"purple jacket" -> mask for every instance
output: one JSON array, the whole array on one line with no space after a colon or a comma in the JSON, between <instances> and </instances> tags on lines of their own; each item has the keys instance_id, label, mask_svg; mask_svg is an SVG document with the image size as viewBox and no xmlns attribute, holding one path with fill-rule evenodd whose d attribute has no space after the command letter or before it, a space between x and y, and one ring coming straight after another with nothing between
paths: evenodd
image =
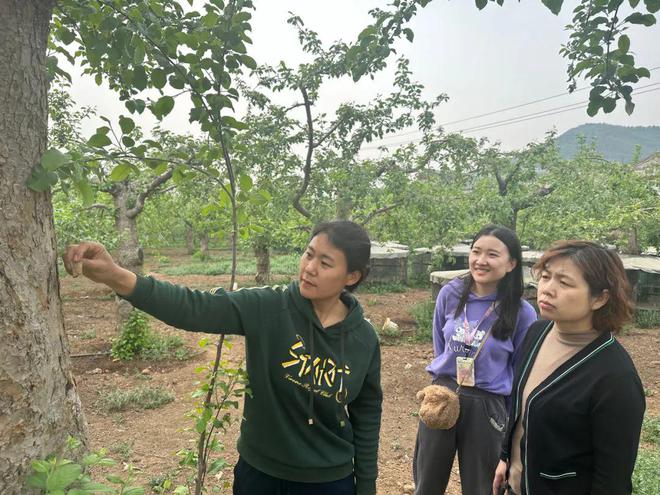
<instances>
[{"instance_id":1,"label":"purple jacket","mask_svg":"<svg viewBox=\"0 0 660 495\"><path fill-rule=\"evenodd\" d=\"M461 312L458 317L454 316L464 284L463 279L454 279L441 289L437 298L433 324L434 359L426 370L435 378L445 376L456 380L456 356L466 356L466 348L471 347L469 356L474 356L480 343L497 318L497 310L492 312L479 326L477 332L473 335L469 346L465 343L464 316L465 312ZM508 396L511 392L515 362L519 357L520 346L529 327L537 318L536 312L527 301L521 299L521 306L516 322L516 326L511 336L503 341L490 336L483 347L475 362L475 373L476 387L492 393ZM470 333L496 298L496 294L480 297L471 293L468 297L466 311Z\"/></svg>"}]
</instances>

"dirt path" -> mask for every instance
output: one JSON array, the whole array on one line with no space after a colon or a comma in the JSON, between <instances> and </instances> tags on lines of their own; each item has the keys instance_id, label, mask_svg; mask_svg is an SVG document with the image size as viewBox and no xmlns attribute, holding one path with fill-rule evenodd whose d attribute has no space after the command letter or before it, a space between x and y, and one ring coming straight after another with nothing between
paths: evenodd
<instances>
[{"instance_id":1,"label":"dirt path","mask_svg":"<svg viewBox=\"0 0 660 495\"><path fill-rule=\"evenodd\" d=\"M161 333L180 335L195 355L186 361L115 363L105 355L73 357L74 371L89 426L89 433L93 449L104 447L110 450L110 456L137 468L137 480L147 486L167 478L182 482L186 476L178 468L177 450L192 446L193 436L187 429L193 423L184 415L194 407L190 396L197 378L194 369L214 357L214 351L200 351L195 342L203 335L178 331L154 321L151 328ZM367 316L378 326L387 316L398 323L403 331L404 337L394 344L385 342L382 349L382 382L385 396L379 458L379 495L401 495L405 484L411 483L411 464L417 426L415 393L429 382L424 368L432 356L431 344L410 344L406 337L412 334L414 322L408 311L412 305L430 298L430 289L412 289L402 293L359 295ZM108 351L114 336L114 302L109 291L83 280L66 277L61 284L66 327L73 355ZM620 339L635 361L647 391L647 409L650 414L660 415L660 355L660 332L656 330L636 330ZM174 401L158 409L107 414L99 404L100 396L114 389L127 389L148 384L166 389L175 395ZM226 283L223 277L186 276L182 277L161 277L193 287L205 289ZM226 453L225 457L230 464L236 461L235 445L237 433L237 422L225 438ZM242 337L232 337L233 349L224 352L230 360L241 361L244 349ZM210 483L219 487L231 479L231 470L227 469L221 476ZM455 473L448 494L460 494L460 484ZM228 494L232 491L223 487L221 493Z\"/></svg>"}]
</instances>

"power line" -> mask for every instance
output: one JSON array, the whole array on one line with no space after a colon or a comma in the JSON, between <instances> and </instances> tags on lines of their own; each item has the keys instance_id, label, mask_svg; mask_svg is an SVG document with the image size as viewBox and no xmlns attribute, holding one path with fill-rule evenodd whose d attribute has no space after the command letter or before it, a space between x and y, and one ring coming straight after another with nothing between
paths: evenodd
<instances>
[{"instance_id":1,"label":"power line","mask_svg":"<svg viewBox=\"0 0 660 495\"><path fill-rule=\"evenodd\" d=\"M545 110L503 120L479 125L462 129L454 132L468 132L470 131L496 127L500 124L508 123L520 119L531 120L526 118L535 116L542 117L548 112L554 112L547 115L553 115L555 110L567 109L570 107L581 108L590 101L586 100L581 102ZM638 87L637 90L639 90L660 85L660 82ZM645 92L636 91L634 95L644 94Z\"/></svg>"},{"instance_id":2,"label":"power line","mask_svg":"<svg viewBox=\"0 0 660 495\"><path fill-rule=\"evenodd\" d=\"M552 108L528 114L518 116L498 121L486 123L475 126L457 130L451 132L473 132L479 130L485 130L498 127L552 115L581 108L588 104L588 100L581 102ZM374 145L361 148L364 150L378 149L382 146L396 146L421 141L421 137L417 139L408 139L390 143L386 143L379 145ZM658 86L660 82L642 86L635 89L635 96L654 91L660 88L652 90L639 92L639 90L652 87ZM528 105L523 104L517 107ZM491 114L499 112L491 112Z\"/></svg>"},{"instance_id":3,"label":"power line","mask_svg":"<svg viewBox=\"0 0 660 495\"><path fill-rule=\"evenodd\" d=\"M448 122L440 124L439 127L443 127L476 119L505 112L511 110L520 108L542 102L583 91L591 88L591 85L574 90L573 92L565 92L542 98L516 105L495 110L485 113ZM383 137L378 141L383 141L388 139L417 134L423 131L418 130L414 130L401 133L393 133ZM414 139L392 143L385 143L382 145L393 145L404 144L408 142L412 142L420 139ZM660 66L656 66L649 69L650 72L660 69ZM363 149L375 149L381 146L372 146ZM644 86L635 89L641 89L648 86Z\"/></svg>"},{"instance_id":4,"label":"power line","mask_svg":"<svg viewBox=\"0 0 660 495\"><path fill-rule=\"evenodd\" d=\"M574 107L556 111L543 115L532 117L524 118L514 121L496 125L490 126L486 126L479 128L469 129L459 131L467 133L486 130L499 127L503 127L509 125L519 123L526 121L571 111L584 109L588 105L584 103L581 103ZM651 89L637 93L637 96L656 91L660 91L660 88Z\"/></svg>"}]
</instances>

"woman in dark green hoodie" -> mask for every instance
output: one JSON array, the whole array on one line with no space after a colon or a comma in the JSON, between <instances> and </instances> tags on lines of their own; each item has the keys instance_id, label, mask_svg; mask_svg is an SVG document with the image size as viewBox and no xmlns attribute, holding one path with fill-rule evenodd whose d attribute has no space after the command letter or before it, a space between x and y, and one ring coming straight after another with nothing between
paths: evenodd
<instances>
[{"instance_id":1,"label":"woman in dark green hoodie","mask_svg":"<svg viewBox=\"0 0 660 495\"><path fill-rule=\"evenodd\" d=\"M191 331L245 335L246 363L252 395L246 396L238 448L240 456L234 471L234 495L370 495L376 494L377 457L382 401L380 378L380 350L375 330L364 318L361 306L351 293L368 274L371 242L363 227L348 221L332 221L316 226L301 260L298 280L285 287L267 287L227 292L221 289L202 292L139 276L117 265L101 244L88 242L69 247L63 258L68 273L82 273L89 279L107 285L138 308L173 326Z\"/></svg>"}]
</instances>

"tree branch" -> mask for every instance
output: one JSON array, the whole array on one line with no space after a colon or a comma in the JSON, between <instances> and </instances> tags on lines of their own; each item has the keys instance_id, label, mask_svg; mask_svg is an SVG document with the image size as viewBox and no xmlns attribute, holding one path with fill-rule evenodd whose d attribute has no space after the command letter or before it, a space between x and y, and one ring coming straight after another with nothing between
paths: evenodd
<instances>
[{"instance_id":1,"label":"tree branch","mask_svg":"<svg viewBox=\"0 0 660 495\"><path fill-rule=\"evenodd\" d=\"M360 223L363 227L375 217L392 210L402 205L403 203L401 200L392 204L375 210L368 214Z\"/></svg>"},{"instance_id":2,"label":"tree branch","mask_svg":"<svg viewBox=\"0 0 660 495\"><path fill-rule=\"evenodd\" d=\"M311 214L300 204L300 200L305 193L310 183L311 169L311 164L314 147L313 134L313 121L311 113L311 104L306 89L301 85L300 89L303 97L307 121L307 142L308 140L307 153L303 173L304 173L303 182L300 188L296 193L292 201L294 208L302 215L307 218L311 218Z\"/></svg>"},{"instance_id":3,"label":"tree branch","mask_svg":"<svg viewBox=\"0 0 660 495\"><path fill-rule=\"evenodd\" d=\"M139 194L136 200L136 205L125 213L128 218L134 218L142 212L146 198L153 194L159 186L168 181L173 176L173 169L171 166L166 172L154 178L144 191Z\"/></svg>"}]
</instances>

